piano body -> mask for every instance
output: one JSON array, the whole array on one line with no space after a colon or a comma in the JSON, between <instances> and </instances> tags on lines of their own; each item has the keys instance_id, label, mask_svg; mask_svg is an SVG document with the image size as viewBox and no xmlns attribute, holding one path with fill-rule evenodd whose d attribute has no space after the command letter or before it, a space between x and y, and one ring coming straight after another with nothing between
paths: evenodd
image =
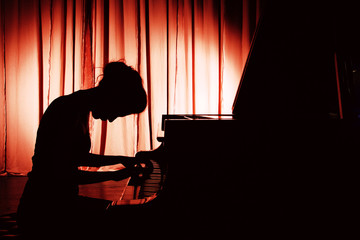
<instances>
[{"instance_id":1,"label":"piano body","mask_svg":"<svg viewBox=\"0 0 360 240\"><path fill-rule=\"evenodd\" d=\"M161 165L162 184L154 197L145 203L134 205L115 205L109 211L111 222L116 225L125 224L126 229L141 229L146 237L150 231L160 237L172 237L180 235L215 236L215 235L240 236L248 233L269 235L313 231L323 234L344 233L341 227L348 229L355 225L353 218L355 214L355 189L357 180L359 135L360 129L356 104L359 96L360 78L356 72L360 66L359 48L355 44L351 45L353 35L345 31L351 29L352 18L339 18L348 14L346 7L332 6L325 10L323 5L312 3L311 7L303 3L286 1L279 5L273 1L269 1L256 32L234 104L232 116L194 115L163 116L164 134L162 146L148 156Z\"/></svg>"}]
</instances>

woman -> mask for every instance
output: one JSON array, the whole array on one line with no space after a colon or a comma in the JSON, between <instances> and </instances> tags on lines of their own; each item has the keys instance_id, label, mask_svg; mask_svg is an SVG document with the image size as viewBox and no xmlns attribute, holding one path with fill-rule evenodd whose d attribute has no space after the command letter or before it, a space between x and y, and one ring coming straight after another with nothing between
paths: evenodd
<instances>
[{"instance_id":1,"label":"woman","mask_svg":"<svg viewBox=\"0 0 360 240\"><path fill-rule=\"evenodd\" d=\"M90 204L78 196L78 184L100 182L108 180L120 180L133 175L140 175L141 169L133 157L95 155L90 153L90 141L88 121L90 111L95 119L112 122L117 118L142 112L147 106L147 97L143 87L140 75L133 69L122 62L112 62L105 66L102 80L100 81L99 86L91 89L78 91L66 96L59 97L51 103L42 118L38 130L33 159L33 167L18 207L18 223L21 231L29 235L38 235L44 232L58 234L73 231L82 227L88 228L88 224L94 224L94 220L105 209L107 202L93 205L91 210L85 208ZM126 168L112 172L88 172L78 170L78 166L100 166L117 164L122 163Z\"/></svg>"}]
</instances>

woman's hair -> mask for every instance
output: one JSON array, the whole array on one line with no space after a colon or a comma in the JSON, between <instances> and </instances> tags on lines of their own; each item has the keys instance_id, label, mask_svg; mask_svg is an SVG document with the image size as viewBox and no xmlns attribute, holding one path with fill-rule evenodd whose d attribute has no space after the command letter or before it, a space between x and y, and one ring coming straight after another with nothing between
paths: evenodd
<instances>
[{"instance_id":1,"label":"woman's hair","mask_svg":"<svg viewBox=\"0 0 360 240\"><path fill-rule=\"evenodd\" d=\"M110 94L115 94L115 96L119 96L119 100L126 100L126 104L130 105L130 106L134 113L139 113L145 110L147 103L147 96L145 91L143 87L142 79L138 72L131 67L125 64L124 62L119 61L117 62L110 62L104 67L102 80L99 83L99 87L106 90Z\"/></svg>"}]
</instances>

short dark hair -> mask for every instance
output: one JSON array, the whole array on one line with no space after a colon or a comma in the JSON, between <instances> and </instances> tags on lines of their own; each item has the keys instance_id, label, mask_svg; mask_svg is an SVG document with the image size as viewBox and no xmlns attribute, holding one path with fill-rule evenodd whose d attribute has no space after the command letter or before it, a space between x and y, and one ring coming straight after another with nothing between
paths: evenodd
<instances>
[{"instance_id":1,"label":"short dark hair","mask_svg":"<svg viewBox=\"0 0 360 240\"><path fill-rule=\"evenodd\" d=\"M147 103L147 96L145 91L143 85L142 79L138 72L131 67L120 61L107 63L104 68L103 73L103 77L98 86L101 88L106 89L106 91L116 94L118 94L128 100L126 104L130 104L132 109L134 113L139 113L145 110Z\"/></svg>"}]
</instances>

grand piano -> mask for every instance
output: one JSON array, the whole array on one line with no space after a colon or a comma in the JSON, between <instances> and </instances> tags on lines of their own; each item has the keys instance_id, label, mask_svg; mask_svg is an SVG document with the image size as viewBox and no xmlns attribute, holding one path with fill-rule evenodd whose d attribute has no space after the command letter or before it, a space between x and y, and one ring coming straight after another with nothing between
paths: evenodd
<instances>
[{"instance_id":1,"label":"grand piano","mask_svg":"<svg viewBox=\"0 0 360 240\"><path fill-rule=\"evenodd\" d=\"M232 115L163 115L164 136L160 148L143 156L150 159L159 166L156 188L151 196L143 197L135 204L115 202L108 212L109 225L113 224L114 229L125 229L139 236L171 239L176 238L200 238L221 236L223 239L242 236L287 236L291 238L311 232L320 236L339 234L344 237L355 224L355 199L359 166L358 162L360 98L360 49L356 40L360 40L354 32L354 23L359 22L350 5L310 3L287 1L269 1L259 22L234 103Z\"/></svg>"}]
</instances>

